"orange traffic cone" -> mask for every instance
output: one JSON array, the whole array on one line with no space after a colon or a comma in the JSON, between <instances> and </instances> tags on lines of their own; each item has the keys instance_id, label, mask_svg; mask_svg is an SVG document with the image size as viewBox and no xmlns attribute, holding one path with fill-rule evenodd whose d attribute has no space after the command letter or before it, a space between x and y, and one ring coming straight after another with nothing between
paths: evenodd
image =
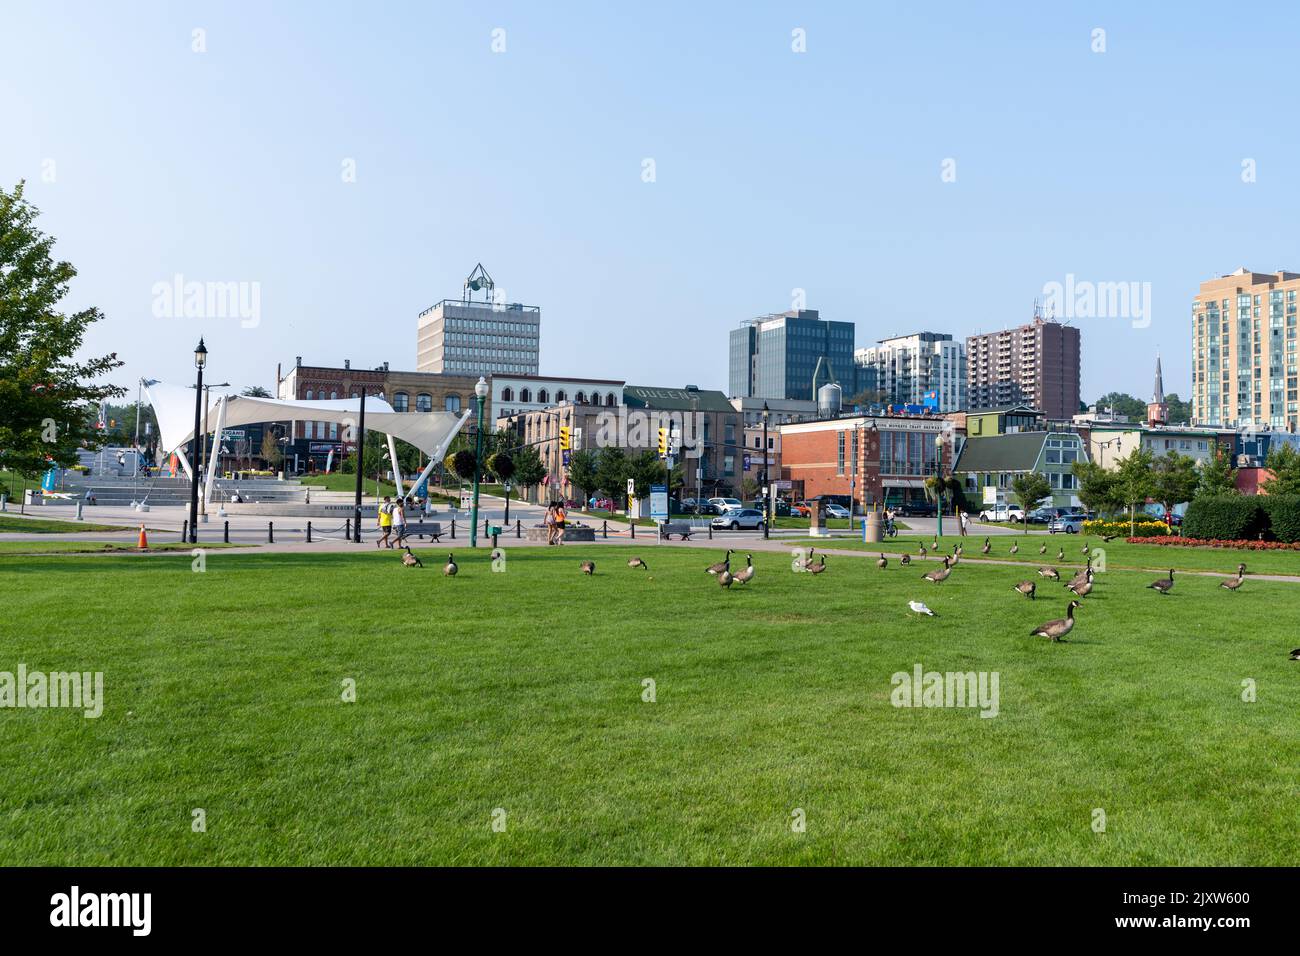
<instances>
[{"instance_id":1,"label":"orange traffic cone","mask_svg":"<svg viewBox=\"0 0 1300 956\"><path fill-rule=\"evenodd\" d=\"M138 540L138 549L147 549L148 545L146 532L144 524L141 523Z\"/></svg>"}]
</instances>

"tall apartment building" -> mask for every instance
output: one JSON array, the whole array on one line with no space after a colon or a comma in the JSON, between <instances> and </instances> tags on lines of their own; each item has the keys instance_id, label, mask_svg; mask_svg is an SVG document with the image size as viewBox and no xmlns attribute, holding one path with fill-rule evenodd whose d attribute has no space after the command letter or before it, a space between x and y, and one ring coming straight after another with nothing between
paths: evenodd
<instances>
[{"instance_id":1,"label":"tall apartment building","mask_svg":"<svg viewBox=\"0 0 1300 956\"><path fill-rule=\"evenodd\" d=\"M1192 419L1195 424L1231 427L1251 425L1257 428L1293 431L1297 429L1297 361L1296 356L1297 292L1300 288L1300 272L1255 273L1242 268L1231 274L1202 282L1192 307L1193 347Z\"/></svg>"},{"instance_id":2,"label":"tall apartment building","mask_svg":"<svg viewBox=\"0 0 1300 956\"><path fill-rule=\"evenodd\" d=\"M1079 328L1035 317L1030 323L1010 329L970 336L966 339L967 367L967 403L972 408L997 407L1028 403L1043 412L1049 421L1069 421L1080 409L1080 333Z\"/></svg>"},{"instance_id":3,"label":"tall apartment building","mask_svg":"<svg viewBox=\"0 0 1300 956\"><path fill-rule=\"evenodd\" d=\"M450 373L484 376L496 374L537 375L539 370L540 307L505 302L498 293L490 276L478 265L467 279L461 299L444 299L419 314L417 334L417 370L421 372ZM485 301L473 301L475 292L484 293Z\"/></svg>"},{"instance_id":4,"label":"tall apartment building","mask_svg":"<svg viewBox=\"0 0 1300 956\"><path fill-rule=\"evenodd\" d=\"M965 344L954 340L951 334L929 332L916 333L880 340L876 346L856 350L853 355L859 382L870 383L867 387L883 394L887 402L893 404L928 404L942 413L966 408L967 373ZM874 374L865 370L874 369Z\"/></svg>"},{"instance_id":5,"label":"tall apartment building","mask_svg":"<svg viewBox=\"0 0 1300 956\"><path fill-rule=\"evenodd\" d=\"M729 397L752 398L815 400L814 375L819 386L835 379L846 391L853 386L853 355L855 327L851 322L821 320L817 310L794 310L745 321L730 333Z\"/></svg>"}]
</instances>

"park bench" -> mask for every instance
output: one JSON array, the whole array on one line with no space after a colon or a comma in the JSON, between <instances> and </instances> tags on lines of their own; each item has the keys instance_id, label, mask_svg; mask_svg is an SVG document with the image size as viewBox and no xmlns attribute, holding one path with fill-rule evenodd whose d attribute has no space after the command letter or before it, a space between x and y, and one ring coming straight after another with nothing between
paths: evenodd
<instances>
[{"instance_id":1,"label":"park bench","mask_svg":"<svg viewBox=\"0 0 1300 956\"><path fill-rule=\"evenodd\" d=\"M661 523L660 530L662 536L664 540L670 540L672 535L675 534L679 536L681 540L688 540L695 531L688 522L682 521L666 521Z\"/></svg>"},{"instance_id":2,"label":"park bench","mask_svg":"<svg viewBox=\"0 0 1300 956\"><path fill-rule=\"evenodd\" d=\"M444 534L440 522L427 522L422 520L414 522L408 522L406 529L407 537L413 536L419 539L423 539L427 535L432 538L435 543L440 543L440 538Z\"/></svg>"}]
</instances>

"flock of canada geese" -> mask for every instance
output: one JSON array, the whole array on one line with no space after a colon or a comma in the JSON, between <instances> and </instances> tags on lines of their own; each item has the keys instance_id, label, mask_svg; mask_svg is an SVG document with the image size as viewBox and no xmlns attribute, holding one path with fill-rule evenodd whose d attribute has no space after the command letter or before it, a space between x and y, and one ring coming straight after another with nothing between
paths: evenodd
<instances>
[{"instance_id":1,"label":"flock of canada geese","mask_svg":"<svg viewBox=\"0 0 1300 956\"><path fill-rule=\"evenodd\" d=\"M1075 610L1083 606L1081 600L1094 591L1094 574L1090 543L1086 540L1081 549L1087 563L1063 587L1073 595L1066 608L1066 617L1048 621L1031 631L1030 635L1046 638L1053 642L1062 642L1075 626ZM714 577L721 588L728 589L735 585L746 585L754 579L756 571L750 554L746 554L746 567L733 571L730 562L735 549L729 549L723 559L705 568L706 573ZM941 555L941 566L922 575L922 580L938 585L949 579L964 553L963 545L953 544L953 553ZM815 549L811 547L795 559L793 570L817 575L825 572L827 565L824 553L813 562ZM1234 593L1241 589L1245 579L1246 564L1239 563L1235 577L1220 580L1219 587ZM1170 568L1167 576L1151 582L1146 587L1166 596L1173 590L1175 569ZM1036 600L1038 582L1027 578L1012 585L1012 590L1031 600ZM1058 569L1046 564L1036 570L1040 579L1059 582L1061 578ZM401 559L404 566L422 568L423 564L407 546ZM926 616L937 616L924 602L912 600L908 603L911 611ZM453 554L449 552L443 570L444 576L454 577L459 569ZM923 543L918 547L920 560L939 552L939 542L936 535L929 550ZM627 568L648 571L648 563L638 556L626 560ZM580 562L579 569L585 576L595 575L596 563L588 558ZM888 567L889 560L882 551L874 564L882 571ZM991 539L986 537L981 548L983 556L993 552ZM905 567L912 565L911 555L903 553L899 563ZM1008 552L1012 555L1019 553L1018 541L1013 540ZM1300 647L1290 652L1289 659L1300 660ZM1064 548L1058 546L1057 561L1065 560ZM1038 550L1040 555L1047 554L1047 544L1043 543Z\"/></svg>"}]
</instances>

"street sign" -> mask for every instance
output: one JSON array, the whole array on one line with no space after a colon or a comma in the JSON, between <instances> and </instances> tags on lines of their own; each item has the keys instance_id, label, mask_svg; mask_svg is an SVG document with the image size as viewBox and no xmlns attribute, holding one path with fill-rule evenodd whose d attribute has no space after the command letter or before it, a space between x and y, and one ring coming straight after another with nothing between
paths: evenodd
<instances>
[{"instance_id":1,"label":"street sign","mask_svg":"<svg viewBox=\"0 0 1300 956\"><path fill-rule=\"evenodd\" d=\"M635 496L635 483L634 479L629 478L627 481L627 494L630 498Z\"/></svg>"},{"instance_id":2,"label":"street sign","mask_svg":"<svg viewBox=\"0 0 1300 956\"><path fill-rule=\"evenodd\" d=\"M744 454L742 461L742 471L749 471L751 468L751 456L748 454Z\"/></svg>"},{"instance_id":3,"label":"street sign","mask_svg":"<svg viewBox=\"0 0 1300 956\"><path fill-rule=\"evenodd\" d=\"M582 443L583 429L580 427L574 427L572 433L572 450L582 450Z\"/></svg>"},{"instance_id":4,"label":"street sign","mask_svg":"<svg viewBox=\"0 0 1300 956\"><path fill-rule=\"evenodd\" d=\"M997 504L998 498L998 490L996 485L985 485L983 488L983 497L982 502L986 505L993 505Z\"/></svg>"},{"instance_id":5,"label":"street sign","mask_svg":"<svg viewBox=\"0 0 1300 956\"><path fill-rule=\"evenodd\" d=\"M669 516L667 485L651 485L650 501L651 519L656 520L667 520Z\"/></svg>"}]
</instances>

